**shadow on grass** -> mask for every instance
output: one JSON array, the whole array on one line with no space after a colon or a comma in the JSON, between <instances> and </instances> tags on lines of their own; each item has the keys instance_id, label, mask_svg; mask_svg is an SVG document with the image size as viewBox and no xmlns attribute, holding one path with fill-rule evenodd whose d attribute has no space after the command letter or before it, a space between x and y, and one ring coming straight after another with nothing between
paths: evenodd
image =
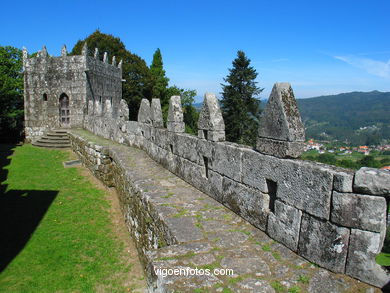
<instances>
[{"instance_id":1,"label":"shadow on grass","mask_svg":"<svg viewBox=\"0 0 390 293\"><path fill-rule=\"evenodd\" d=\"M44 216L46 212L58 193L57 191L37 190L7 190L7 185L1 185L7 178L8 172L4 167L10 164L11 160L6 157L11 156L16 145L4 144L0 144L0 271L1 273L8 265L19 253L24 247Z\"/></svg>"}]
</instances>

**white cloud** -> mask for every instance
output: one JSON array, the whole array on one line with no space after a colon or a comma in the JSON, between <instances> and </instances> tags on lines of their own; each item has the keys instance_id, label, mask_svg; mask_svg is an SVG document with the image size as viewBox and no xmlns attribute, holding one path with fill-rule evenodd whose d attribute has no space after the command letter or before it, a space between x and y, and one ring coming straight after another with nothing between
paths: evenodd
<instances>
[{"instance_id":1,"label":"white cloud","mask_svg":"<svg viewBox=\"0 0 390 293\"><path fill-rule=\"evenodd\" d=\"M334 58L340 60L349 64L357 68L365 70L367 73L385 78L386 78L390 79L390 59L386 62L371 59L367 58L363 58L352 56L334 56Z\"/></svg>"}]
</instances>

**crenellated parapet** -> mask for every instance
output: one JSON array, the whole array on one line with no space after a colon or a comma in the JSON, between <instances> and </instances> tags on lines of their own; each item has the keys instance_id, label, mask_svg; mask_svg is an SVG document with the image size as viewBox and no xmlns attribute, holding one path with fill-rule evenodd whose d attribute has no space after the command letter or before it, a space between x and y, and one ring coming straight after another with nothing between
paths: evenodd
<instances>
[{"instance_id":1,"label":"crenellated parapet","mask_svg":"<svg viewBox=\"0 0 390 293\"><path fill-rule=\"evenodd\" d=\"M185 129L185 126L183 112L181 104L181 97L179 96L172 96L170 99L169 103L169 107L167 121L167 127L168 131L178 133L183 133Z\"/></svg>"},{"instance_id":2,"label":"crenellated parapet","mask_svg":"<svg viewBox=\"0 0 390 293\"><path fill-rule=\"evenodd\" d=\"M225 141L225 126L224 122L218 101L215 94L210 93L206 93L204 97L204 101L201 110L198 122L198 137L201 138L212 141Z\"/></svg>"},{"instance_id":3,"label":"crenellated parapet","mask_svg":"<svg viewBox=\"0 0 390 293\"><path fill-rule=\"evenodd\" d=\"M343 273L378 287L384 287L390 280L390 274L375 262L375 257L382 250L386 229L387 199L390 195L390 174L372 169L362 169L356 172L349 170L312 162L294 159L301 154L305 133L292 89L288 83L275 83L267 105L262 116L255 150L247 146L224 141L224 122L215 94L206 94L204 100L198 123L199 133L195 136L183 133L185 128L180 96L171 97L168 111L167 128L163 127L160 101L154 98L151 104L146 100L142 100L137 121L115 120L114 118L89 120L84 127L101 136L112 139L118 142L141 148L152 158L170 171L229 208L250 223L290 249L308 260L336 273Z\"/></svg>"},{"instance_id":4,"label":"crenellated parapet","mask_svg":"<svg viewBox=\"0 0 390 293\"><path fill-rule=\"evenodd\" d=\"M288 157L297 158L302 154L304 147L305 135L305 131L294 95L293 91L289 83L276 83L273 88L264 111L260 120L260 128L259 128L256 148L259 152L283 158Z\"/></svg>"}]
</instances>

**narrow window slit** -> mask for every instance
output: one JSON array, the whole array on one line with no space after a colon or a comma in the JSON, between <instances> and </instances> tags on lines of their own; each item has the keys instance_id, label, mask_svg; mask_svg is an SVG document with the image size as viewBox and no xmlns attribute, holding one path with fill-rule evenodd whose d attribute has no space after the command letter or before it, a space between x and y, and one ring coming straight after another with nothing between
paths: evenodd
<instances>
[{"instance_id":1,"label":"narrow window slit","mask_svg":"<svg viewBox=\"0 0 390 293\"><path fill-rule=\"evenodd\" d=\"M208 180L209 176L209 172L208 161L209 161L208 157L203 156L203 160L205 169L204 170L204 174L205 178L207 178Z\"/></svg>"},{"instance_id":2,"label":"narrow window slit","mask_svg":"<svg viewBox=\"0 0 390 293\"><path fill-rule=\"evenodd\" d=\"M203 130L203 136L205 137L203 138L207 140L208 138L208 131L207 130Z\"/></svg>"},{"instance_id":3,"label":"narrow window slit","mask_svg":"<svg viewBox=\"0 0 390 293\"><path fill-rule=\"evenodd\" d=\"M273 214L275 211L275 203L277 192L277 183L271 180L267 179L266 178L267 189L268 187L269 199L269 209Z\"/></svg>"}]
</instances>

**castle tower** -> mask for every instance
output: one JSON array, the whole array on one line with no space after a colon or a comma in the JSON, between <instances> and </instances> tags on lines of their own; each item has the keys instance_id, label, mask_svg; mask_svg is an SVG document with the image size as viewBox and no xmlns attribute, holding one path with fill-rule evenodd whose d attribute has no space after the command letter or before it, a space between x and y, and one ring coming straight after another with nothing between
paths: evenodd
<instances>
[{"instance_id":1,"label":"castle tower","mask_svg":"<svg viewBox=\"0 0 390 293\"><path fill-rule=\"evenodd\" d=\"M105 63L98 59L88 55L88 48L84 46L82 55L72 56L68 55L64 46L59 57L49 56L45 46L35 57L29 58L25 49L23 54L24 76L25 131L27 141L31 141L44 134L47 130L62 128L75 128L82 127L88 113L99 113L103 116L106 103L111 105L110 115L116 115L122 94L122 68L113 64ZM88 105L93 105L92 109L88 109Z\"/></svg>"}]
</instances>

